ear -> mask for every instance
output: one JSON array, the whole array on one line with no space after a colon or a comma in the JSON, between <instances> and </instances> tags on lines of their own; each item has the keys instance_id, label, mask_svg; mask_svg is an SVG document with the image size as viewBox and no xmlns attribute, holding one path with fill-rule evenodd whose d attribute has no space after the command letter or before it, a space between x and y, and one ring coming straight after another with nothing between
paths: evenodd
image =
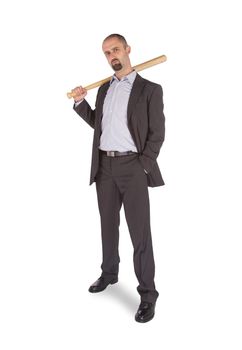
<instances>
[{"instance_id":1,"label":"ear","mask_svg":"<svg viewBox=\"0 0 242 350\"><path fill-rule=\"evenodd\" d=\"M131 51L131 47L128 45L127 44L126 51L129 55Z\"/></svg>"}]
</instances>

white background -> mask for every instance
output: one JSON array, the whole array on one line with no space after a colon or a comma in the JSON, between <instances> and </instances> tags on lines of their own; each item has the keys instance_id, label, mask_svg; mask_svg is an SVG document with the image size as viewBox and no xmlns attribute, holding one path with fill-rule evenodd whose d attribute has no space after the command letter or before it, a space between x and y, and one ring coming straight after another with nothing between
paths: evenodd
<instances>
[{"instance_id":1,"label":"white background","mask_svg":"<svg viewBox=\"0 0 242 350\"><path fill-rule=\"evenodd\" d=\"M2 350L105 349L208 349L241 349L242 310L241 265L241 177L241 60L241 15L238 1L214 1L176 0L139 2L123 1L9 1L0 4L0 33L1 37L0 94L0 213L1 217L0 268L0 317L1 327L0 346ZM156 286L160 293L154 320L146 324L138 324L133 319L139 303L139 297L136 291L137 281L133 271L131 242L122 210L120 233L120 253L121 259L119 283L96 295L88 293L88 287L100 274L101 252L100 227L95 185L89 187L90 162L93 131L72 109L72 101L67 99L66 92L77 85L86 85L113 74L101 50L102 39L113 32L124 34L132 48L131 60L134 65L163 54L167 55L167 62L139 73L144 77L163 85L166 121L166 138L158 160L166 186L150 189L152 231L156 264ZM92 90L87 98L93 107L97 90Z\"/></svg>"}]
</instances>

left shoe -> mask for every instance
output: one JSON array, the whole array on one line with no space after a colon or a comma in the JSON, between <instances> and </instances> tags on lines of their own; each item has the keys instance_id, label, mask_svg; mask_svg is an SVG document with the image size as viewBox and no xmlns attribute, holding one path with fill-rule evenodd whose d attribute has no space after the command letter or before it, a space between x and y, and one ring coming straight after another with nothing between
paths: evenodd
<instances>
[{"instance_id":1,"label":"left shoe","mask_svg":"<svg viewBox=\"0 0 242 350\"><path fill-rule=\"evenodd\" d=\"M155 314L155 302L154 304L149 302L141 302L137 311L136 316L135 314L135 319L137 322L144 323L149 321L152 320Z\"/></svg>"},{"instance_id":2,"label":"left shoe","mask_svg":"<svg viewBox=\"0 0 242 350\"><path fill-rule=\"evenodd\" d=\"M118 277L116 277L111 280L107 280L103 277L101 276L98 280L93 283L89 288L89 292L93 293L97 293L102 291L105 290L108 285L111 284L111 285L117 283L118 281Z\"/></svg>"}]
</instances>

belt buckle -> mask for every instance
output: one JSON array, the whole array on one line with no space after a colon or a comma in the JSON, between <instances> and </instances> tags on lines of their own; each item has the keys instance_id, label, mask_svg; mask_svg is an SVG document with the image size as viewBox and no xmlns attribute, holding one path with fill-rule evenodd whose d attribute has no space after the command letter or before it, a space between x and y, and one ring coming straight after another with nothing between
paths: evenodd
<instances>
[{"instance_id":1,"label":"belt buckle","mask_svg":"<svg viewBox=\"0 0 242 350\"><path fill-rule=\"evenodd\" d=\"M107 155L113 157L115 157L115 151L107 151Z\"/></svg>"}]
</instances>

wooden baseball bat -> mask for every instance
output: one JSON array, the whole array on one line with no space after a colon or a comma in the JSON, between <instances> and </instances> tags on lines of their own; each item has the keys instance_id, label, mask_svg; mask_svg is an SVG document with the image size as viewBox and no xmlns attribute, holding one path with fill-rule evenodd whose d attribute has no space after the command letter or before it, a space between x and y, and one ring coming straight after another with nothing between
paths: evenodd
<instances>
[{"instance_id":1,"label":"wooden baseball bat","mask_svg":"<svg viewBox=\"0 0 242 350\"><path fill-rule=\"evenodd\" d=\"M137 72L141 71L145 69L164 62L168 59L167 58L165 55L162 55L155 58L137 65L132 68ZM111 80L112 76L109 77L104 79L96 82L85 87L86 90L89 90L98 87ZM68 92L67 95L68 99L69 98L75 97L75 94L72 92Z\"/></svg>"}]
</instances>

